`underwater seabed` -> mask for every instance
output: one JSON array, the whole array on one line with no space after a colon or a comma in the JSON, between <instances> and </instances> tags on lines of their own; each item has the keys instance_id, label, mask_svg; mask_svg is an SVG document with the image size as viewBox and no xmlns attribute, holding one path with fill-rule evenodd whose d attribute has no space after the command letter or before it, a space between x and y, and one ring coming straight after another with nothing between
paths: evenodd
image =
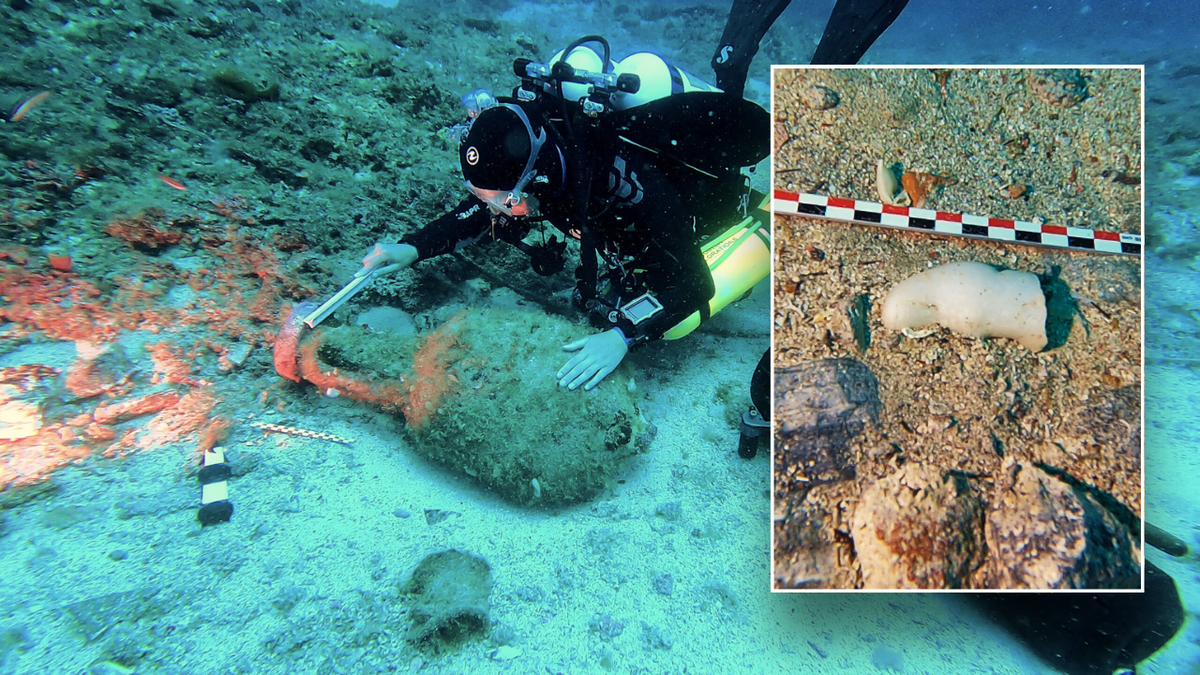
<instances>
[{"instance_id":1,"label":"underwater seabed","mask_svg":"<svg viewBox=\"0 0 1200 675\"><path fill-rule=\"evenodd\" d=\"M192 447L171 445L120 460L96 460L57 472L55 494L8 510L0 543L0 571L8 582L0 596L0 673L377 673L644 673L807 672L1043 673L1047 670L1005 634L981 620L960 599L917 595L782 595L769 593L767 454L745 461L735 454L737 434L721 391L743 392L767 340L750 330L767 311L764 283L754 295L682 342L651 345L633 356L646 413L659 431L650 451L633 459L599 497L583 505L548 511L512 506L488 494L472 481L420 459L394 419L309 388L288 388L294 425L354 439L351 446L236 427L227 441L233 521L202 529L195 520L200 487L181 475ZM458 549L488 561L491 581L488 626L456 647L410 644L418 601L409 596L413 571L427 555ZM0 366L30 360L62 366L75 356L69 343L31 344L0 359ZM510 303L512 297L496 292L492 301ZM478 587L469 600L477 617Z\"/></svg>"},{"instance_id":2,"label":"underwater seabed","mask_svg":"<svg viewBox=\"0 0 1200 675\"><path fill-rule=\"evenodd\" d=\"M1006 634L978 616L961 597L929 595L769 594L766 452L747 462L735 455L736 432L720 399L724 389L743 392L766 338L748 330L766 311L765 287L682 342L653 345L633 355L647 415L659 430L650 452L635 458L599 497L583 505L548 511L513 506L484 492L475 482L421 459L394 420L346 399L324 397L310 387L289 389L294 425L354 439L353 446L255 431L239 424L225 444L235 473L228 485L236 510L230 523L201 529L195 520L200 488L181 475L191 446L171 445L118 460L97 460L58 471L55 495L8 510L0 540L0 571L8 582L0 596L0 673L373 673L380 672L477 673L1010 673L1024 675L1051 672ZM416 600L406 595L412 574L426 555L458 549L488 561L491 582L488 624L481 634L443 652L410 644ZM0 366L30 360L59 366L75 356L69 343L32 344L0 359ZM1164 564L1181 581L1192 579L1182 567ZM483 302L514 302L497 291ZM1179 672L1174 659L1156 673ZM1194 626L1183 639L1194 649Z\"/></svg>"}]
</instances>

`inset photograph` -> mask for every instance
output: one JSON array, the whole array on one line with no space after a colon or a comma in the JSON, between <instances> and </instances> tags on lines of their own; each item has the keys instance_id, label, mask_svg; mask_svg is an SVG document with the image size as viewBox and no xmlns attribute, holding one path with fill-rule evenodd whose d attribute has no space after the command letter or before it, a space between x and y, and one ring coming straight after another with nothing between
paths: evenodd
<instances>
[{"instance_id":1,"label":"inset photograph","mask_svg":"<svg viewBox=\"0 0 1200 675\"><path fill-rule=\"evenodd\" d=\"M1140 67L821 68L776 66L773 73L774 300L773 307L773 588L777 590L1053 590L1140 590L1143 576L1142 334L1143 73Z\"/></svg>"}]
</instances>

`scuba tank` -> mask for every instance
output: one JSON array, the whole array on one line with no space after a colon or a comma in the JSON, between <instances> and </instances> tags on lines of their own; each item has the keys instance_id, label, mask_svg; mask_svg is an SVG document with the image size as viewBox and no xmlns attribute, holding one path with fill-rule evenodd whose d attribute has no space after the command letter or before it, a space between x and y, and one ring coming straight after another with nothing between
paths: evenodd
<instances>
[{"instance_id":1,"label":"scuba tank","mask_svg":"<svg viewBox=\"0 0 1200 675\"><path fill-rule=\"evenodd\" d=\"M675 94L694 92L720 93L719 89L698 79L655 54L648 52L635 53L618 62L609 61L606 68L602 56L589 46L580 45L573 48L564 60L565 50L559 50L546 65L551 72L555 65L562 62L571 67L575 76L587 82L563 82L563 96L568 100L578 102L591 94L590 88L606 82L604 74L611 73L617 83L624 77L626 82L637 83L636 87L613 87L610 100L611 110L625 110ZM547 82L542 89L547 93L556 95L556 89Z\"/></svg>"}]
</instances>

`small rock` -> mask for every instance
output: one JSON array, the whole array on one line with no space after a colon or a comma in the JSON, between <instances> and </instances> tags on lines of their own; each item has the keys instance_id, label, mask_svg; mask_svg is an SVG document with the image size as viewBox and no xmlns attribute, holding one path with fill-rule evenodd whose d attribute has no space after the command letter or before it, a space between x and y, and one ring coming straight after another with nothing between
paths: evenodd
<instances>
[{"instance_id":1,"label":"small rock","mask_svg":"<svg viewBox=\"0 0 1200 675\"><path fill-rule=\"evenodd\" d=\"M391 307L374 307L363 312L356 317L355 324L359 326L368 326L372 331L394 333L400 336L411 336L415 331L415 326L411 316L402 310Z\"/></svg>"},{"instance_id":2,"label":"small rock","mask_svg":"<svg viewBox=\"0 0 1200 675\"><path fill-rule=\"evenodd\" d=\"M424 512L426 519L428 525L435 525L445 520L451 516L457 516L462 514L453 511L433 509L425 509Z\"/></svg>"},{"instance_id":3,"label":"small rock","mask_svg":"<svg viewBox=\"0 0 1200 675\"><path fill-rule=\"evenodd\" d=\"M1036 99L1054 107L1064 108L1071 107L1087 99L1088 95L1086 80L1078 69L1036 70L1029 79L1029 86Z\"/></svg>"},{"instance_id":4,"label":"small rock","mask_svg":"<svg viewBox=\"0 0 1200 675\"><path fill-rule=\"evenodd\" d=\"M655 515L669 521L678 521L681 514L681 507L679 501L660 503L656 508Z\"/></svg>"},{"instance_id":5,"label":"small rock","mask_svg":"<svg viewBox=\"0 0 1200 675\"><path fill-rule=\"evenodd\" d=\"M607 642L621 635L625 624L605 613L602 613L595 616L589 623L589 627L592 632L597 633L602 640Z\"/></svg>"},{"instance_id":6,"label":"small rock","mask_svg":"<svg viewBox=\"0 0 1200 675\"><path fill-rule=\"evenodd\" d=\"M234 366L240 367L244 364L252 350L252 345L247 343L238 342L230 347L226 355L227 359L234 364Z\"/></svg>"},{"instance_id":7,"label":"small rock","mask_svg":"<svg viewBox=\"0 0 1200 675\"><path fill-rule=\"evenodd\" d=\"M393 515L397 517L402 519L406 519L410 517L411 513L405 509L401 508L398 508L393 511Z\"/></svg>"},{"instance_id":8,"label":"small rock","mask_svg":"<svg viewBox=\"0 0 1200 675\"><path fill-rule=\"evenodd\" d=\"M671 595L673 591L673 576L667 573L664 573L657 576L652 579L652 588L658 593L664 595Z\"/></svg>"},{"instance_id":9,"label":"small rock","mask_svg":"<svg viewBox=\"0 0 1200 675\"><path fill-rule=\"evenodd\" d=\"M840 97L836 91L827 87L820 85L812 85L799 93L799 100L804 107L809 109L818 111L831 109L840 104Z\"/></svg>"},{"instance_id":10,"label":"small rock","mask_svg":"<svg viewBox=\"0 0 1200 675\"><path fill-rule=\"evenodd\" d=\"M519 657L522 653L520 649L516 647L506 645L498 648L491 653L491 659L498 661L507 661Z\"/></svg>"},{"instance_id":11,"label":"small rock","mask_svg":"<svg viewBox=\"0 0 1200 675\"><path fill-rule=\"evenodd\" d=\"M113 560L118 561L123 560L127 558L129 554L124 550L120 549L116 549L112 551L107 555Z\"/></svg>"}]
</instances>

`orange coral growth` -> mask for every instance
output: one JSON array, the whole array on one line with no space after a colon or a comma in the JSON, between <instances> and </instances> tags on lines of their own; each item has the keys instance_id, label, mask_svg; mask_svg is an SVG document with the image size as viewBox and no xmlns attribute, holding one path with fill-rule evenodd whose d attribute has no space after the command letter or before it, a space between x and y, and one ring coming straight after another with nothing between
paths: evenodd
<instances>
[{"instance_id":1,"label":"orange coral growth","mask_svg":"<svg viewBox=\"0 0 1200 675\"><path fill-rule=\"evenodd\" d=\"M152 250L178 243L182 240L184 235L181 231L159 228L165 213L161 208L152 207L144 210L140 215L129 218L118 218L112 221L105 227L104 232L127 243L132 247Z\"/></svg>"},{"instance_id":2,"label":"orange coral growth","mask_svg":"<svg viewBox=\"0 0 1200 675\"><path fill-rule=\"evenodd\" d=\"M449 390L452 383L447 368L450 358L450 351L457 343L456 323L462 316L461 312L428 335L423 343L417 350L414 356L407 400L403 409L408 424L415 428L420 428L427 424L431 416L435 413L442 398Z\"/></svg>"},{"instance_id":3,"label":"orange coral growth","mask_svg":"<svg viewBox=\"0 0 1200 675\"><path fill-rule=\"evenodd\" d=\"M47 427L32 436L12 442L0 442L0 491L31 484L46 480L54 470L71 462L87 457L91 452L89 447L68 445L57 427Z\"/></svg>"},{"instance_id":4,"label":"orange coral growth","mask_svg":"<svg viewBox=\"0 0 1200 675\"><path fill-rule=\"evenodd\" d=\"M99 302L101 291L90 283L76 280L67 281L63 276L33 273L21 266L7 265L0 271L0 294L5 304L0 306L0 317L19 325L43 331L52 339L106 341L114 338L119 332L123 317L116 308L109 309Z\"/></svg>"},{"instance_id":5,"label":"orange coral growth","mask_svg":"<svg viewBox=\"0 0 1200 675\"><path fill-rule=\"evenodd\" d=\"M0 368L0 384L14 385L21 392L27 392L33 389L40 380L55 377L60 373L58 369L40 364L30 364L26 365Z\"/></svg>"},{"instance_id":6,"label":"orange coral growth","mask_svg":"<svg viewBox=\"0 0 1200 675\"><path fill-rule=\"evenodd\" d=\"M201 430L199 439L198 450L201 454L210 450L228 436L228 429L231 424L231 420L222 417L218 417L210 420L208 424Z\"/></svg>"},{"instance_id":7,"label":"orange coral growth","mask_svg":"<svg viewBox=\"0 0 1200 675\"><path fill-rule=\"evenodd\" d=\"M110 341L126 329L156 332L180 326L202 326L212 331L258 345L270 346L274 338L272 326L286 298L299 299L319 295L319 290L299 280L300 276L281 261L279 252L235 227L207 227L199 217L186 215L168 220L163 209L148 209L134 217L113 219L105 231L137 248L153 250L189 240L188 231L195 230L194 244L214 259L195 271L178 270L169 264L135 255L134 272L123 277L118 288L104 291L75 274L44 268L31 272L28 251L14 248L0 249L0 320L6 319L15 324L14 330L39 330L54 339ZM163 306L162 294L176 284L188 284L200 295L192 305L183 309ZM251 221L236 214L242 203L236 201L215 205L215 212L241 224Z\"/></svg>"},{"instance_id":8,"label":"orange coral growth","mask_svg":"<svg viewBox=\"0 0 1200 675\"><path fill-rule=\"evenodd\" d=\"M111 424L153 412L159 412L174 406L180 402L180 395L174 391L165 391L115 403L99 406L93 413L93 419L100 424Z\"/></svg>"},{"instance_id":9,"label":"orange coral growth","mask_svg":"<svg viewBox=\"0 0 1200 675\"><path fill-rule=\"evenodd\" d=\"M101 425L94 422L85 427L82 432L90 438L99 441L106 441L113 440L116 436L116 431L110 427Z\"/></svg>"},{"instance_id":10,"label":"orange coral growth","mask_svg":"<svg viewBox=\"0 0 1200 675\"><path fill-rule=\"evenodd\" d=\"M161 411L141 429L129 431L103 453L110 456L133 450L146 450L154 448L192 436L198 438L201 433L212 420L212 412L218 401L206 387L190 391L182 396L176 404Z\"/></svg>"},{"instance_id":11,"label":"orange coral growth","mask_svg":"<svg viewBox=\"0 0 1200 675\"><path fill-rule=\"evenodd\" d=\"M17 245L15 246L7 246L0 248L0 260L8 259L20 265L25 265L28 261L29 256L26 247Z\"/></svg>"},{"instance_id":12,"label":"orange coral growth","mask_svg":"<svg viewBox=\"0 0 1200 675\"><path fill-rule=\"evenodd\" d=\"M278 323L277 318L286 298L299 299L319 295L319 290L299 282L294 271L285 269L276 252L255 239L241 234L236 227L228 227L222 235L208 230L201 239L204 248L222 262L218 265L197 271L189 277L180 279L196 289L207 289L216 300L201 298L196 309L183 315L180 320L186 325L204 324L214 331L255 344L269 346L274 342L274 333L269 327Z\"/></svg>"},{"instance_id":13,"label":"orange coral growth","mask_svg":"<svg viewBox=\"0 0 1200 675\"><path fill-rule=\"evenodd\" d=\"M919 208L923 207L928 197L932 191L938 188L956 184L957 180L952 177L919 172L910 171L903 174L901 183L910 200L913 207Z\"/></svg>"},{"instance_id":14,"label":"orange coral growth","mask_svg":"<svg viewBox=\"0 0 1200 675\"><path fill-rule=\"evenodd\" d=\"M154 366L154 374L150 382L155 383L165 382L173 384L203 385L207 383L191 376L192 367L184 361L181 350L169 342L164 341L148 345L146 348L150 353Z\"/></svg>"},{"instance_id":15,"label":"orange coral growth","mask_svg":"<svg viewBox=\"0 0 1200 675\"><path fill-rule=\"evenodd\" d=\"M93 362L77 359L68 369L65 385L67 390L79 399L89 398L103 394L112 383L104 381L101 376L97 364Z\"/></svg>"},{"instance_id":16,"label":"orange coral growth","mask_svg":"<svg viewBox=\"0 0 1200 675\"><path fill-rule=\"evenodd\" d=\"M317 351L321 341L320 334L316 333L300 345L298 375L326 392L332 390L356 400L374 405L388 412L398 412L403 406L404 391L402 383L391 380L368 382L338 373L337 369L325 371L317 356Z\"/></svg>"}]
</instances>

